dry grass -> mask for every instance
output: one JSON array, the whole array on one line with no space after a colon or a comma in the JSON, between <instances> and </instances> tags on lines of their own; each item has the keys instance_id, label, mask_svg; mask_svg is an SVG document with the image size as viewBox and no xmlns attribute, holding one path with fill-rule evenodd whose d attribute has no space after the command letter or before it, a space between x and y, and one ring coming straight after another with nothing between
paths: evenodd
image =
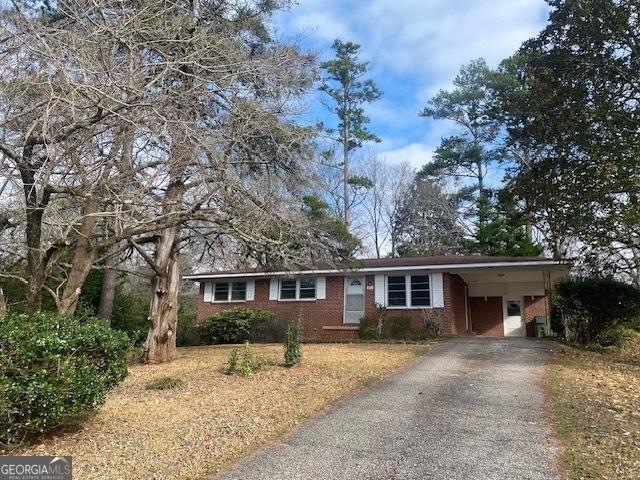
<instances>
[{"instance_id":1,"label":"dry grass","mask_svg":"<svg viewBox=\"0 0 640 480\"><path fill-rule=\"evenodd\" d=\"M546 383L551 396L551 407L555 416L557 431L563 446L562 465L571 479L595 479L640 480L640 334L620 348L602 352L586 351L564 346L556 346L557 353L547 372Z\"/></svg>"},{"instance_id":2,"label":"dry grass","mask_svg":"<svg viewBox=\"0 0 640 480\"><path fill-rule=\"evenodd\" d=\"M232 347L205 347L180 349L180 359L168 365L133 367L127 380L111 393L105 406L77 431L64 433L18 453L73 455L75 479L194 479L213 473L289 431L303 420L319 412L336 400L406 365L427 349L425 345L322 344L303 346L303 364L293 368L270 366L251 376L229 376L222 374ZM185 380L183 388L156 391L146 389L150 381L168 376ZM278 345L254 347L259 355L282 356L282 347Z\"/></svg>"}]
</instances>

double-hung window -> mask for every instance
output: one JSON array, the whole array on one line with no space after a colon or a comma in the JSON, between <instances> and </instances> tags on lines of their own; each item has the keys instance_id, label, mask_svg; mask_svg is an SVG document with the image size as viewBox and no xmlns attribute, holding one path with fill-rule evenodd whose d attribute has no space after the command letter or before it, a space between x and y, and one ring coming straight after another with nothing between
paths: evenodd
<instances>
[{"instance_id":1,"label":"double-hung window","mask_svg":"<svg viewBox=\"0 0 640 480\"><path fill-rule=\"evenodd\" d=\"M407 301L406 288L406 278L403 274L403 276L389 276L387 280L388 294L388 305L393 307L394 306L398 307L401 306L407 306L406 299Z\"/></svg>"},{"instance_id":2,"label":"double-hung window","mask_svg":"<svg viewBox=\"0 0 640 480\"><path fill-rule=\"evenodd\" d=\"M230 301L246 301L247 286L246 282L236 282L231 284L230 293Z\"/></svg>"},{"instance_id":3,"label":"double-hung window","mask_svg":"<svg viewBox=\"0 0 640 480\"><path fill-rule=\"evenodd\" d=\"M214 302L223 302L246 301L247 287L247 282L217 282L214 285L213 296Z\"/></svg>"},{"instance_id":4,"label":"double-hung window","mask_svg":"<svg viewBox=\"0 0 640 480\"><path fill-rule=\"evenodd\" d=\"M283 279L280 283L280 300L295 300L297 296L297 280L293 279Z\"/></svg>"},{"instance_id":5,"label":"double-hung window","mask_svg":"<svg viewBox=\"0 0 640 480\"><path fill-rule=\"evenodd\" d=\"M430 296L430 284L428 275L413 275L410 277L411 287L411 296L410 300L411 306L418 307L423 306L427 307L431 305Z\"/></svg>"},{"instance_id":6,"label":"double-hung window","mask_svg":"<svg viewBox=\"0 0 640 480\"><path fill-rule=\"evenodd\" d=\"M299 282L299 299L316 299L316 283L315 278L302 278Z\"/></svg>"},{"instance_id":7,"label":"double-hung window","mask_svg":"<svg viewBox=\"0 0 640 480\"><path fill-rule=\"evenodd\" d=\"M429 275L395 275L387 277L387 305L390 307L403 308L412 308L427 307L431 306L430 279Z\"/></svg>"},{"instance_id":8,"label":"double-hung window","mask_svg":"<svg viewBox=\"0 0 640 480\"><path fill-rule=\"evenodd\" d=\"M306 278L292 279L280 279L280 291L279 300L312 300L316 299L316 278L304 277Z\"/></svg>"}]
</instances>

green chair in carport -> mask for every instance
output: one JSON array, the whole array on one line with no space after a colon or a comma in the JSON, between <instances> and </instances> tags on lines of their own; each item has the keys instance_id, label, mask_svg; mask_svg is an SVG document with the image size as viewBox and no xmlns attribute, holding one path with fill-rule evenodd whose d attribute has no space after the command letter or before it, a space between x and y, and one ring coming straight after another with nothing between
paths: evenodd
<instances>
[{"instance_id":1,"label":"green chair in carport","mask_svg":"<svg viewBox=\"0 0 640 480\"><path fill-rule=\"evenodd\" d=\"M535 328L535 337L539 338L551 336L551 332L549 318L548 316L534 316Z\"/></svg>"}]
</instances>

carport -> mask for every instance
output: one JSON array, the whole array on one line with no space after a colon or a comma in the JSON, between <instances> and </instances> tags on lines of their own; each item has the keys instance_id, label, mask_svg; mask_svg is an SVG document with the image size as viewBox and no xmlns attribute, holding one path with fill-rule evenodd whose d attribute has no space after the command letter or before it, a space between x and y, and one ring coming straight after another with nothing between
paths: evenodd
<instances>
[{"instance_id":1,"label":"carport","mask_svg":"<svg viewBox=\"0 0 640 480\"><path fill-rule=\"evenodd\" d=\"M511 267L475 269L457 273L465 283L466 297L466 318L468 334L499 337L508 336L531 337L535 336L534 320L536 316L548 316L550 312L549 295L555 285L568 274L568 266L561 265L553 268L517 268Z\"/></svg>"}]
</instances>

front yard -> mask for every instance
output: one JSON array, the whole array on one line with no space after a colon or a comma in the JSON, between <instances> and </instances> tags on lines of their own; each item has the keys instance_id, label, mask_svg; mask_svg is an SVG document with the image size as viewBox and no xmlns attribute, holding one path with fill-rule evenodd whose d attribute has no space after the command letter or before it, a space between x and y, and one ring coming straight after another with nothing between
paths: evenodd
<instances>
[{"instance_id":1,"label":"front yard","mask_svg":"<svg viewBox=\"0 0 640 480\"><path fill-rule=\"evenodd\" d=\"M303 346L303 364L290 369L270 366L250 376L227 376L223 372L232 347L197 347L180 349L180 359L168 365L132 367L128 378L109 395L106 405L77 430L59 434L35 446L14 453L23 455L38 454L73 455L75 479L161 479L170 478L197 479L216 472L287 432L306 418L318 413L333 402L379 379L408 364L427 349L427 345L337 344L320 344ZM159 391L146 389L150 381L166 376L181 378L185 383L184 388ZM277 345L253 346L257 354L281 358L283 346Z\"/></svg>"},{"instance_id":2,"label":"front yard","mask_svg":"<svg viewBox=\"0 0 640 480\"><path fill-rule=\"evenodd\" d=\"M560 461L571 479L595 479L636 480L640 478L640 334L619 349L602 352L587 351L558 345L554 360L547 370L545 381L550 397L550 406L556 419L556 429L563 449Z\"/></svg>"}]
</instances>

